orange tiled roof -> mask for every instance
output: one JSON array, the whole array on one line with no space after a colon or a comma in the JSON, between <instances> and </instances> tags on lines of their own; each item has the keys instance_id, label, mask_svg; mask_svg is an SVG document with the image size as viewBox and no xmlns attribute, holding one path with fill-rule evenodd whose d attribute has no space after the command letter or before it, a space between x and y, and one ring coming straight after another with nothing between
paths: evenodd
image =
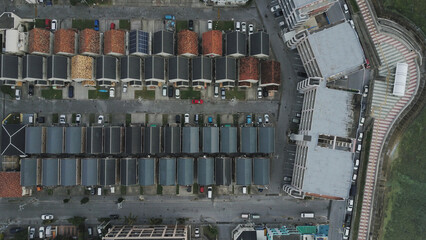
<instances>
[{"instance_id":1,"label":"orange tiled roof","mask_svg":"<svg viewBox=\"0 0 426 240\"><path fill-rule=\"evenodd\" d=\"M22 197L22 188L20 184L20 172L0 172L0 198L5 198Z\"/></svg>"},{"instance_id":2,"label":"orange tiled roof","mask_svg":"<svg viewBox=\"0 0 426 240\"><path fill-rule=\"evenodd\" d=\"M59 29L55 32L54 37L54 54L57 54L58 52L74 54L75 52L75 39L76 35L74 30L68 29Z\"/></svg>"},{"instance_id":3,"label":"orange tiled roof","mask_svg":"<svg viewBox=\"0 0 426 240\"><path fill-rule=\"evenodd\" d=\"M125 31L112 29L113 30L109 30L104 33L104 54L113 53L125 54Z\"/></svg>"},{"instance_id":4,"label":"orange tiled roof","mask_svg":"<svg viewBox=\"0 0 426 240\"><path fill-rule=\"evenodd\" d=\"M255 80L259 80L259 61L257 58L253 57L243 57L245 58L241 58L240 61L239 80L247 80L251 79Z\"/></svg>"},{"instance_id":5,"label":"orange tiled roof","mask_svg":"<svg viewBox=\"0 0 426 240\"><path fill-rule=\"evenodd\" d=\"M267 60L269 61L265 61L261 62L261 74L262 72L261 80L261 84L267 84L271 83L276 84L280 84L281 79L280 70L280 63L276 61L272 60Z\"/></svg>"},{"instance_id":6,"label":"orange tiled roof","mask_svg":"<svg viewBox=\"0 0 426 240\"><path fill-rule=\"evenodd\" d=\"M178 33L178 55L184 54L187 53L191 54L198 55L198 37L197 33L194 32L189 30L183 30Z\"/></svg>"},{"instance_id":7,"label":"orange tiled roof","mask_svg":"<svg viewBox=\"0 0 426 240\"><path fill-rule=\"evenodd\" d=\"M50 54L50 31L47 30L42 28L35 28L29 31L29 41L28 39L29 44L28 49L29 53L38 52L49 54Z\"/></svg>"},{"instance_id":8,"label":"orange tiled roof","mask_svg":"<svg viewBox=\"0 0 426 240\"><path fill-rule=\"evenodd\" d=\"M205 32L203 33L202 38L202 43L203 53L204 55L211 54L217 54L221 56L222 56L222 32L218 30L210 30L212 31Z\"/></svg>"},{"instance_id":9,"label":"orange tiled roof","mask_svg":"<svg viewBox=\"0 0 426 240\"><path fill-rule=\"evenodd\" d=\"M79 39L79 53L89 52L91 53L100 54L100 33L92 29L85 29L80 32Z\"/></svg>"}]
</instances>

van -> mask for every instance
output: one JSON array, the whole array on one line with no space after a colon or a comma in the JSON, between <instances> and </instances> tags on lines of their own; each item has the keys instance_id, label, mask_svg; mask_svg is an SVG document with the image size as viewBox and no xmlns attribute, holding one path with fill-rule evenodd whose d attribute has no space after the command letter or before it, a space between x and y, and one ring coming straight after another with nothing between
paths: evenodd
<instances>
[{"instance_id":1,"label":"van","mask_svg":"<svg viewBox=\"0 0 426 240\"><path fill-rule=\"evenodd\" d=\"M97 195L100 196L102 195L102 188L100 187L98 187L97 191Z\"/></svg>"},{"instance_id":2,"label":"van","mask_svg":"<svg viewBox=\"0 0 426 240\"><path fill-rule=\"evenodd\" d=\"M301 213L301 218L314 218L315 217L314 213Z\"/></svg>"},{"instance_id":3,"label":"van","mask_svg":"<svg viewBox=\"0 0 426 240\"><path fill-rule=\"evenodd\" d=\"M248 219L250 216L250 214L246 213L242 213L241 216L242 219Z\"/></svg>"},{"instance_id":4,"label":"van","mask_svg":"<svg viewBox=\"0 0 426 240\"><path fill-rule=\"evenodd\" d=\"M218 86L214 86L214 97L218 97L219 95L219 87Z\"/></svg>"},{"instance_id":5,"label":"van","mask_svg":"<svg viewBox=\"0 0 426 240\"><path fill-rule=\"evenodd\" d=\"M251 214L251 218L254 219L260 219L260 215L258 214Z\"/></svg>"},{"instance_id":6,"label":"van","mask_svg":"<svg viewBox=\"0 0 426 240\"><path fill-rule=\"evenodd\" d=\"M344 7L344 11L346 14L349 13L348 7L347 4L344 4L343 7Z\"/></svg>"},{"instance_id":7,"label":"van","mask_svg":"<svg viewBox=\"0 0 426 240\"><path fill-rule=\"evenodd\" d=\"M29 117L29 123L32 124L33 124L34 120L34 116L32 115L30 116Z\"/></svg>"},{"instance_id":8,"label":"van","mask_svg":"<svg viewBox=\"0 0 426 240\"><path fill-rule=\"evenodd\" d=\"M242 187L242 192L243 194L247 194L247 187L245 186Z\"/></svg>"},{"instance_id":9,"label":"van","mask_svg":"<svg viewBox=\"0 0 426 240\"><path fill-rule=\"evenodd\" d=\"M208 187L207 195L208 199L212 199L212 187Z\"/></svg>"},{"instance_id":10,"label":"van","mask_svg":"<svg viewBox=\"0 0 426 240\"><path fill-rule=\"evenodd\" d=\"M362 148L361 144L358 144L357 147L356 152L360 153L358 152L360 152Z\"/></svg>"}]
</instances>

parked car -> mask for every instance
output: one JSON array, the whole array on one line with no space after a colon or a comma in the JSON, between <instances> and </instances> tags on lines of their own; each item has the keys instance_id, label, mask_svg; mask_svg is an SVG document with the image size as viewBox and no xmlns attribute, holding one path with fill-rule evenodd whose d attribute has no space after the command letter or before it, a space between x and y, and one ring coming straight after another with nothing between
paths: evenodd
<instances>
[{"instance_id":1,"label":"parked car","mask_svg":"<svg viewBox=\"0 0 426 240\"><path fill-rule=\"evenodd\" d=\"M123 93L126 93L127 92L127 88L128 88L127 84L124 84L122 88Z\"/></svg>"},{"instance_id":2,"label":"parked car","mask_svg":"<svg viewBox=\"0 0 426 240\"><path fill-rule=\"evenodd\" d=\"M197 123L198 123L199 119L199 115L197 114L195 114L194 117L194 122Z\"/></svg>"},{"instance_id":3,"label":"parked car","mask_svg":"<svg viewBox=\"0 0 426 240\"><path fill-rule=\"evenodd\" d=\"M345 240L349 238L350 228L351 227L345 227L344 232L343 240L344 238Z\"/></svg>"},{"instance_id":4,"label":"parked car","mask_svg":"<svg viewBox=\"0 0 426 240\"><path fill-rule=\"evenodd\" d=\"M219 87L218 86L214 86L214 97L218 97L219 95Z\"/></svg>"},{"instance_id":5,"label":"parked car","mask_svg":"<svg viewBox=\"0 0 426 240\"><path fill-rule=\"evenodd\" d=\"M210 115L208 118L208 123L211 124L213 123L213 119Z\"/></svg>"},{"instance_id":6,"label":"parked car","mask_svg":"<svg viewBox=\"0 0 426 240\"><path fill-rule=\"evenodd\" d=\"M247 29L246 28L246 22L242 22L241 25L241 30L244 34L245 33Z\"/></svg>"},{"instance_id":7,"label":"parked car","mask_svg":"<svg viewBox=\"0 0 426 240\"><path fill-rule=\"evenodd\" d=\"M21 90L19 89L15 89L15 98L16 100L20 100L21 98Z\"/></svg>"},{"instance_id":8,"label":"parked car","mask_svg":"<svg viewBox=\"0 0 426 240\"><path fill-rule=\"evenodd\" d=\"M80 124L81 118L81 114L76 114L76 117L75 122L78 124Z\"/></svg>"},{"instance_id":9,"label":"parked car","mask_svg":"<svg viewBox=\"0 0 426 240\"><path fill-rule=\"evenodd\" d=\"M34 227L30 227L29 236L30 239L34 239L35 237L35 228Z\"/></svg>"},{"instance_id":10,"label":"parked car","mask_svg":"<svg viewBox=\"0 0 426 240\"><path fill-rule=\"evenodd\" d=\"M282 10L278 10L274 12L274 16L275 18L279 18L279 17L283 16L283 11Z\"/></svg>"},{"instance_id":11,"label":"parked car","mask_svg":"<svg viewBox=\"0 0 426 240\"><path fill-rule=\"evenodd\" d=\"M45 234L47 238L52 236L52 230L51 232L52 228L51 226L47 226L45 229Z\"/></svg>"},{"instance_id":12,"label":"parked car","mask_svg":"<svg viewBox=\"0 0 426 240\"><path fill-rule=\"evenodd\" d=\"M251 115L247 115L246 118L246 122L247 124L251 124L252 123L252 119Z\"/></svg>"},{"instance_id":13,"label":"parked car","mask_svg":"<svg viewBox=\"0 0 426 240\"><path fill-rule=\"evenodd\" d=\"M221 98L223 101L226 97L226 95L225 88L221 88Z\"/></svg>"},{"instance_id":14,"label":"parked car","mask_svg":"<svg viewBox=\"0 0 426 240\"><path fill-rule=\"evenodd\" d=\"M115 97L115 88L112 88L112 86L109 90L109 97L111 98Z\"/></svg>"},{"instance_id":15,"label":"parked car","mask_svg":"<svg viewBox=\"0 0 426 240\"><path fill-rule=\"evenodd\" d=\"M194 234L195 232L195 237L200 237L200 233L199 228L195 228Z\"/></svg>"},{"instance_id":16,"label":"parked car","mask_svg":"<svg viewBox=\"0 0 426 240\"><path fill-rule=\"evenodd\" d=\"M56 19L53 19L51 23L51 31L56 31L57 29L57 25L58 23Z\"/></svg>"},{"instance_id":17,"label":"parked car","mask_svg":"<svg viewBox=\"0 0 426 240\"><path fill-rule=\"evenodd\" d=\"M168 87L168 97L173 97L174 89L175 88L171 85L169 86Z\"/></svg>"},{"instance_id":18,"label":"parked car","mask_svg":"<svg viewBox=\"0 0 426 240\"><path fill-rule=\"evenodd\" d=\"M180 99L180 89L176 88L175 91L175 95L176 99Z\"/></svg>"},{"instance_id":19,"label":"parked car","mask_svg":"<svg viewBox=\"0 0 426 240\"><path fill-rule=\"evenodd\" d=\"M276 6L271 7L271 9L270 9L272 13L273 13L278 10L282 8L278 5L274 5Z\"/></svg>"},{"instance_id":20,"label":"parked car","mask_svg":"<svg viewBox=\"0 0 426 240\"><path fill-rule=\"evenodd\" d=\"M247 194L247 186L243 186L242 188L242 192L243 194Z\"/></svg>"},{"instance_id":21,"label":"parked car","mask_svg":"<svg viewBox=\"0 0 426 240\"><path fill-rule=\"evenodd\" d=\"M263 97L268 97L268 92L267 88L263 88L262 91Z\"/></svg>"},{"instance_id":22,"label":"parked car","mask_svg":"<svg viewBox=\"0 0 426 240\"><path fill-rule=\"evenodd\" d=\"M354 163L354 169L355 171L358 170L359 164L360 163L359 159L356 159Z\"/></svg>"},{"instance_id":23,"label":"parked car","mask_svg":"<svg viewBox=\"0 0 426 240\"><path fill-rule=\"evenodd\" d=\"M346 3L343 5L344 9L344 13L347 14L349 13L348 7Z\"/></svg>"},{"instance_id":24,"label":"parked car","mask_svg":"<svg viewBox=\"0 0 426 240\"><path fill-rule=\"evenodd\" d=\"M257 95L260 100L262 97L262 89L260 86L257 90L258 95L257 93Z\"/></svg>"},{"instance_id":25,"label":"parked car","mask_svg":"<svg viewBox=\"0 0 426 240\"><path fill-rule=\"evenodd\" d=\"M74 87L73 86L69 86L68 89L68 96L69 98L73 98L74 96Z\"/></svg>"},{"instance_id":26,"label":"parked car","mask_svg":"<svg viewBox=\"0 0 426 240\"><path fill-rule=\"evenodd\" d=\"M369 85L365 85L364 88L363 97L367 97L368 95L368 89L369 91L368 86Z\"/></svg>"},{"instance_id":27,"label":"parked car","mask_svg":"<svg viewBox=\"0 0 426 240\"><path fill-rule=\"evenodd\" d=\"M104 116L102 115L101 114L98 118L98 124L102 124L104 120Z\"/></svg>"},{"instance_id":28,"label":"parked car","mask_svg":"<svg viewBox=\"0 0 426 240\"><path fill-rule=\"evenodd\" d=\"M237 20L235 27L235 31L239 32L241 28L241 23L238 21Z\"/></svg>"},{"instance_id":29,"label":"parked car","mask_svg":"<svg viewBox=\"0 0 426 240\"><path fill-rule=\"evenodd\" d=\"M263 121L262 116L259 116L258 119L258 124L261 125Z\"/></svg>"},{"instance_id":30,"label":"parked car","mask_svg":"<svg viewBox=\"0 0 426 240\"><path fill-rule=\"evenodd\" d=\"M208 199L212 199L212 187L208 187L207 191L207 195Z\"/></svg>"},{"instance_id":31,"label":"parked car","mask_svg":"<svg viewBox=\"0 0 426 240\"><path fill-rule=\"evenodd\" d=\"M110 26L110 30L115 29L115 23L111 23Z\"/></svg>"},{"instance_id":32,"label":"parked car","mask_svg":"<svg viewBox=\"0 0 426 240\"><path fill-rule=\"evenodd\" d=\"M64 115L60 115L59 119L59 123L61 124L65 124L66 122L66 116Z\"/></svg>"},{"instance_id":33,"label":"parked car","mask_svg":"<svg viewBox=\"0 0 426 240\"><path fill-rule=\"evenodd\" d=\"M112 214L108 217L110 217L110 219L119 219L119 215L117 214Z\"/></svg>"},{"instance_id":34,"label":"parked car","mask_svg":"<svg viewBox=\"0 0 426 240\"><path fill-rule=\"evenodd\" d=\"M94 20L94 29L95 31L99 31L99 20Z\"/></svg>"},{"instance_id":35,"label":"parked car","mask_svg":"<svg viewBox=\"0 0 426 240\"><path fill-rule=\"evenodd\" d=\"M188 23L188 29L191 31L195 30L194 29L193 20L189 20Z\"/></svg>"},{"instance_id":36,"label":"parked car","mask_svg":"<svg viewBox=\"0 0 426 240\"><path fill-rule=\"evenodd\" d=\"M192 102L192 104L203 104L203 100L201 99L193 99Z\"/></svg>"},{"instance_id":37,"label":"parked car","mask_svg":"<svg viewBox=\"0 0 426 240\"><path fill-rule=\"evenodd\" d=\"M366 68L370 68L370 64L369 59L366 58L365 61L365 66Z\"/></svg>"},{"instance_id":38,"label":"parked car","mask_svg":"<svg viewBox=\"0 0 426 240\"><path fill-rule=\"evenodd\" d=\"M167 97L167 86L163 86L162 89L162 95L163 97Z\"/></svg>"},{"instance_id":39,"label":"parked car","mask_svg":"<svg viewBox=\"0 0 426 240\"><path fill-rule=\"evenodd\" d=\"M88 227L88 236L93 236L93 231L92 227Z\"/></svg>"},{"instance_id":40,"label":"parked car","mask_svg":"<svg viewBox=\"0 0 426 240\"><path fill-rule=\"evenodd\" d=\"M39 228L39 237L40 239L44 239L44 234L45 230L43 226Z\"/></svg>"},{"instance_id":41,"label":"parked car","mask_svg":"<svg viewBox=\"0 0 426 240\"><path fill-rule=\"evenodd\" d=\"M184 123L187 124L189 123L189 115L187 112L184 116Z\"/></svg>"},{"instance_id":42,"label":"parked car","mask_svg":"<svg viewBox=\"0 0 426 240\"><path fill-rule=\"evenodd\" d=\"M207 23L207 28L208 30L212 30L213 27L212 24L213 23L212 20L208 20Z\"/></svg>"},{"instance_id":43,"label":"parked car","mask_svg":"<svg viewBox=\"0 0 426 240\"><path fill-rule=\"evenodd\" d=\"M354 200L350 198L348 200L347 207L347 211L352 212L353 208Z\"/></svg>"},{"instance_id":44,"label":"parked car","mask_svg":"<svg viewBox=\"0 0 426 240\"><path fill-rule=\"evenodd\" d=\"M51 20L49 19L45 19L45 28L48 30L52 29L51 28Z\"/></svg>"},{"instance_id":45,"label":"parked car","mask_svg":"<svg viewBox=\"0 0 426 240\"><path fill-rule=\"evenodd\" d=\"M42 216L41 214L41 219L44 220L51 220L55 217L51 214L43 214Z\"/></svg>"},{"instance_id":46,"label":"parked car","mask_svg":"<svg viewBox=\"0 0 426 240\"><path fill-rule=\"evenodd\" d=\"M200 193L204 193L204 186L200 186Z\"/></svg>"},{"instance_id":47,"label":"parked car","mask_svg":"<svg viewBox=\"0 0 426 240\"><path fill-rule=\"evenodd\" d=\"M181 124L181 119L180 121L181 116L180 115L176 115L175 118L175 122L179 124L180 122Z\"/></svg>"},{"instance_id":48,"label":"parked car","mask_svg":"<svg viewBox=\"0 0 426 240\"><path fill-rule=\"evenodd\" d=\"M20 227L14 227L10 228L9 232L10 234L14 234L22 231L23 229Z\"/></svg>"},{"instance_id":49,"label":"parked car","mask_svg":"<svg viewBox=\"0 0 426 240\"><path fill-rule=\"evenodd\" d=\"M34 85L30 84L28 90L28 94L29 96L33 96L34 92Z\"/></svg>"},{"instance_id":50,"label":"parked car","mask_svg":"<svg viewBox=\"0 0 426 240\"><path fill-rule=\"evenodd\" d=\"M365 118L363 116L360 121L359 126L363 126L364 122L365 122Z\"/></svg>"},{"instance_id":51,"label":"parked car","mask_svg":"<svg viewBox=\"0 0 426 240\"><path fill-rule=\"evenodd\" d=\"M45 121L45 117L39 117L35 120L39 123L44 123Z\"/></svg>"},{"instance_id":52,"label":"parked car","mask_svg":"<svg viewBox=\"0 0 426 240\"><path fill-rule=\"evenodd\" d=\"M264 117L265 123L269 123L269 115L268 114L264 114Z\"/></svg>"},{"instance_id":53,"label":"parked car","mask_svg":"<svg viewBox=\"0 0 426 240\"><path fill-rule=\"evenodd\" d=\"M358 141L362 141L363 135L363 133L359 133L358 140Z\"/></svg>"},{"instance_id":54,"label":"parked car","mask_svg":"<svg viewBox=\"0 0 426 240\"><path fill-rule=\"evenodd\" d=\"M250 35L254 33L254 25L253 24L249 24L248 28L249 30L249 35Z\"/></svg>"}]
</instances>

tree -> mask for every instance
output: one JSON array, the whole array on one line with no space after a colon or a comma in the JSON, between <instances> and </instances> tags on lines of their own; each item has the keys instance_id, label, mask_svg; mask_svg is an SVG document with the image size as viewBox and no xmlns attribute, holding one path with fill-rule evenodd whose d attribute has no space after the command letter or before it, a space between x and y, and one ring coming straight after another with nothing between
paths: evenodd
<instances>
[{"instance_id":1,"label":"tree","mask_svg":"<svg viewBox=\"0 0 426 240\"><path fill-rule=\"evenodd\" d=\"M125 216L124 219L124 224L127 225L133 225L135 224L137 220L137 216L132 215L132 213L130 213L129 216Z\"/></svg>"},{"instance_id":2,"label":"tree","mask_svg":"<svg viewBox=\"0 0 426 240\"><path fill-rule=\"evenodd\" d=\"M83 224L84 224L84 223L86 219L85 217L75 216L72 218L67 219L68 222L75 226L79 226Z\"/></svg>"},{"instance_id":3,"label":"tree","mask_svg":"<svg viewBox=\"0 0 426 240\"><path fill-rule=\"evenodd\" d=\"M150 221L150 225L158 225L162 224L162 220L163 222L162 218L151 218Z\"/></svg>"},{"instance_id":4,"label":"tree","mask_svg":"<svg viewBox=\"0 0 426 240\"><path fill-rule=\"evenodd\" d=\"M85 203L89 202L89 198L87 197L83 197L85 198L81 199L80 203L83 204L87 204Z\"/></svg>"}]
</instances>

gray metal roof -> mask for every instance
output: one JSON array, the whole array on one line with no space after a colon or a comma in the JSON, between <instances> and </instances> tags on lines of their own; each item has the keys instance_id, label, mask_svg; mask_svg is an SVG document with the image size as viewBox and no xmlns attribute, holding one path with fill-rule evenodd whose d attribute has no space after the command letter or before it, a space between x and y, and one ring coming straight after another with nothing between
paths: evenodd
<instances>
[{"instance_id":1,"label":"gray metal roof","mask_svg":"<svg viewBox=\"0 0 426 240\"><path fill-rule=\"evenodd\" d=\"M59 79L65 80L68 79L68 58L64 56L57 55L53 55L48 57L47 58L47 78L50 79L50 78Z\"/></svg>"},{"instance_id":2,"label":"gray metal roof","mask_svg":"<svg viewBox=\"0 0 426 240\"><path fill-rule=\"evenodd\" d=\"M126 127L125 132L125 152L128 154L135 154L142 153L142 132L141 127L137 126L132 126L134 127Z\"/></svg>"},{"instance_id":3,"label":"gray metal roof","mask_svg":"<svg viewBox=\"0 0 426 240\"><path fill-rule=\"evenodd\" d=\"M241 157L236 159L236 184L239 185L250 185L252 182L252 159L250 158L245 158Z\"/></svg>"},{"instance_id":4,"label":"gray metal roof","mask_svg":"<svg viewBox=\"0 0 426 240\"><path fill-rule=\"evenodd\" d=\"M188 158L184 157L186 158L178 158L177 161L178 172L177 173L178 181L178 185L184 186L187 185L192 185L194 181L194 159L192 158Z\"/></svg>"},{"instance_id":5,"label":"gray metal roof","mask_svg":"<svg viewBox=\"0 0 426 240\"><path fill-rule=\"evenodd\" d=\"M46 132L46 153L55 154L59 154L63 153L64 130L64 127L47 127Z\"/></svg>"},{"instance_id":6,"label":"gray metal roof","mask_svg":"<svg viewBox=\"0 0 426 240\"><path fill-rule=\"evenodd\" d=\"M198 153L199 151L199 127L183 127L182 147L182 152L185 153Z\"/></svg>"},{"instance_id":7,"label":"gray metal roof","mask_svg":"<svg viewBox=\"0 0 426 240\"><path fill-rule=\"evenodd\" d=\"M25 131L25 153L30 154L40 154L42 151L42 127L27 127Z\"/></svg>"},{"instance_id":8,"label":"gray metal roof","mask_svg":"<svg viewBox=\"0 0 426 240\"><path fill-rule=\"evenodd\" d=\"M198 158L197 161L197 174L198 184L201 186L205 186L214 184L214 158L209 157L207 158Z\"/></svg>"},{"instance_id":9,"label":"gray metal roof","mask_svg":"<svg viewBox=\"0 0 426 240\"><path fill-rule=\"evenodd\" d=\"M164 80L164 73L165 75L164 66L164 58L156 56L149 56L146 58L144 58L144 78L147 79L159 79Z\"/></svg>"},{"instance_id":10,"label":"gray metal roof","mask_svg":"<svg viewBox=\"0 0 426 240\"><path fill-rule=\"evenodd\" d=\"M247 42L246 38L247 38L245 33L241 32L233 31L235 32L230 32L226 34L226 53L227 55L236 54L247 55L247 47L246 42Z\"/></svg>"},{"instance_id":11,"label":"gray metal roof","mask_svg":"<svg viewBox=\"0 0 426 240\"><path fill-rule=\"evenodd\" d=\"M275 128L271 127L259 127L258 130L259 130L258 150L259 153L265 153L269 154L270 153L274 153L275 147Z\"/></svg>"},{"instance_id":12,"label":"gray metal roof","mask_svg":"<svg viewBox=\"0 0 426 240\"><path fill-rule=\"evenodd\" d=\"M60 180L62 186L73 186L77 184L76 180L77 178L76 169L76 165L77 159L73 158L69 158L67 159L62 159L60 160L61 172L60 176L61 180L61 182Z\"/></svg>"},{"instance_id":13,"label":"gray metal roof","mask_svg":"<svg viewBox=\"0 0 426 240\"><path fill-rule=\"evenodd\" d=\"M139 183L140 185L145 186L154 185L155 167L155 159L153 158L142 158L138 159L138 167Z\"/></svg>"},{"instance_id":14,"label":"gray metal roof","mask_svg":"<svg viewBox=\"0 0 426 240\"><path fill-rule=\"evenodd\" d=\"M113 158L102 158L104 159L100 159L100 169L99 180L100 178L99 184L105 186L111 185L115 185L116 183L116 165L117 159Z\"/></svg>"},{"instance_id":15,"label":"gray metal roof","mask_svg":"<svg viewBox=\"0 0 426 240\"><path fill-rule=\"evenodd\" d=\"M268 158L254 158L253 165L254 185L269 185L270 177L270 159Z\"/></svg>"},{"instance_id":16,"label":"gray metal roof","mask_svg":"<svg viewBox=\"0 0 426 240\"><path fill-rule=\"evenodd\" d=\"M160 158L159 161L159 184L163 186L168 186L175 185L176 181L176 159L174 158Z\"/></svg>"},{"instance_id":17,"label":"gray metal roof","mask_svg":"<svg viewBox=\"0 0 426 240\"><path fill-rule=\"evenodd\" d=\"M203 130L203 152L206 153L218 153L219 151L219 128L217 127L204 127Z\"/></svg>"},{"instance_id":18,"label":"gray metal roof","mask_svg":"<svg viewBox=\"0 0 426 240\"><path fill-rule=\"evenodd\" d=\"M22 77L23 79L27 78L38 79L43 79L43 58L42 56L34 55L25 55L23 58L23 62Z\"/></svg>"},{"instance_id":19,"label":"gray metal roof","mask_svg":"<svg viewBox=\"0 0 426 240\"><path fill-rule=\"evenodd\" d=\"M102 153L103 141L103 128L101 127L87 127L86 130L86 153L91 154Z\"/></svg>"},{"instance_id":20,"label":"gray metal roof","mask_svg":"<svg viewBox=\"0 0 426 240\"><path fill-rule=\"evenodd\" d=\"M118 126L112 126L110 127L105 127L104 130L104 152L110 154L116 154L121 153L121 144L122 132L122 128Z\"/></svg>"},{"instance_id":21,"label":"gray metal roof","mask_svg":"<svg viewBox=\"0 0 426 240\"><path fill-rule=\"evenodd\" d=\"M213 79L212 74L213 70L212 69L213 64L212 63L212 58L202 56L198 56L192 59L192 80L201 80L199 79L206 80L211 80Z\"/></svg>"},{"instance_id":22,"label":"gray metal roof","mask_svg":"<svg viewBox=\"0 0 426 240\"><path fill-rule=\"evenodd\" d=\"M129 186L130 185L135 185L136 183L136 170L137 172L136 163L136 159L134 158L127 158L125 159L120 159L120 171L121 185Z\"/></svg>"},{"instance_id":23,"label":"gray metal roof","mask_svg":"<svg viewBox=\"0 0 426 240\"><path fill-rule=\"evenodd\" d=\"M160 153L161 146L160 130L162 129L159 127L147 127L145 128L144 141L144 153L151 154L155 154Z\"/></svg>"},{"instance_id":24,"label":"gray metal roof","mask_svg":"<svg viewBox=\"0 0 426 240\"><path fill-rule=\"evenodd\" d=\"M26 134L26 130L25 132L26 125L22 124L5 124L3 125L2 125L1 148L1 155L23 155L25 154Z\"/></svg>"},{"instance_id":25,"label":"gray metal roof","mask_svg":"<svg viewBox=\"0 0 426 240\"><path fill-rule=\"evenodd\" d=\"M139 57L127 55L121 58L121 73L120 78L122 79L137 80L141 80L141 74L140 76L141 70L141 60Z\"/></svg>"},{"instance_id":26,"label":"gray metal roof","mask_svg":"<svg viewBox=\"0 0 426 240\"><path fill-rule=\"evenodd\" d=\"M83 152L82 149L82 127L66 127L65 130L65 149L64 153L73 154L78 154Z\"/></svg>"},{"instance_id":27,"label":"gray metal roof","mask_svg":"<svg viewBox=\"0 0 426 240\"><path fill-rule=\"evenodd\" d=\"M181 79L182 80L189 80L189 62L188 58L179 56L174 56L168 59L168 68L169 80Z\"/></svg>"},{"instance_id":28,"label":"gray metal roof","mask_svg":"<svg viewBox=\"0 0 426 240\"><path fill-rule=\"evenodd\" d=\"M162 30L154 33L153 42L153 54L157 54L164 53L172 55L174 55L174 33Z\"/></svg>"},{"instance_id":29,"label":"gray metal roof","mask_svg":"<svg viewBox=\"0 0 426 240\"><path fill-rule=\"evenodd\" d=\"M59 182L59 159L53 158L48 158L46 159L42 159L42 185L45 186L57 186Z\"/></svg>"},{"instance_id":30,"label":"gray metal roof","mask_svg":"<svg viewBox=\"0 0 426 240\"><path fill-rule=\"evenodd\" d=\"M81 159L81 184L84 186L89 186L98 185L98 159L90 158L83 158L85 159Z\"/></svg>"},{"instance_id":31,"label":"gray metal roof","mask_svg":"<svg viewBox=\"0 0 426 240\"><path fill-rule=\"evenodd\" d=\"M0 55L0 79L9 79L16 80L18 79L19 65L19 57L14 55L7 55L4 54Z\"/></svg>"},{"instance_id":32,"label":"gray metal roof","mask_svg":"<svg viewBox=\"0 0 426 240\"><path fill-rule=\"evenodd\" d=\"M218 81L227 79L228 80L234 80L234 82L237 78L236 73L237 69L236 60L235 58L225 57L216 58L215 63L216 80Z\"/></svg>"},{"instance_id":33,"label":"gray metal roof","mask_svg":"<svg viewBox=\"0 0 426 240\"><path fill-rule=\"evenodd\" d=\"M23 158L25 159L21 159L21 163L20 170L21 174L20 175L21 180L20 183L23 186L33 186L37 185L37 159L33 158Z\"/></svg>"},{"instance_id":34,"label":"gray metal roof","mask_svg":"<svg viewBox=\"0 0 426 240\"><path fill-rule=\"evenodd\" d=\"M257 151L257 128L255 127L241 127L240 130L241 130L240 137L240 152L245 153L256 153Z\"/></svg>"},{"instance_id":35,"label":"gray metal roof","mask_svg":"<svg viewBox=\"0 0 426 240\"><path fill-rule=\"evenodd\" d=\"M236 153L237 151L237 128L235 127L222 127L220 130L220 152L225 153Z\"/></svg>"},{"instance_id":36,"label":"gray metal roof","mask_svg":"<svg viewBox=\"0 0 426 240\"><path fill-rule=\"evenodd\" d=\"M104 55L103 55L96 58L96 79L103 79L116 80L117 78L116 74L117 68L117 60L115 57Z\"/></svg>"},{"instance_id":37,"label":"gray metal roof","mask_svg":"<svg viewBox=\"0 0 426 240\"><path fill-rule=\"evenodd\" d=\"M250 35L250 54L251 56L256 55L265 55L269 56L269 34L266 33L262 31L260 31Z\"/></svg>"},{"instance_id":38,"label":"gray metal roof","mask_svg":"<svg viewBox=\"0 0 426 240\"><path fill-rule=\"evenodd\" d=\"M219 158L215 158L215 175L216 185L224 185L228 186L231 184L232 180L232 160L231 158L223 157L217 157Z\"/></svg>"},{"instance_id":39,"label":"gray metal roof","mask_svg":"<svg viewBox=\"0 0 426 240\"><path fill-rule=\"evenodd\" d=\"M164 152L167 153L180 153L181 151L181 128L179 127L163 127L163 142Z\"/></svg>"}]
</instances>

